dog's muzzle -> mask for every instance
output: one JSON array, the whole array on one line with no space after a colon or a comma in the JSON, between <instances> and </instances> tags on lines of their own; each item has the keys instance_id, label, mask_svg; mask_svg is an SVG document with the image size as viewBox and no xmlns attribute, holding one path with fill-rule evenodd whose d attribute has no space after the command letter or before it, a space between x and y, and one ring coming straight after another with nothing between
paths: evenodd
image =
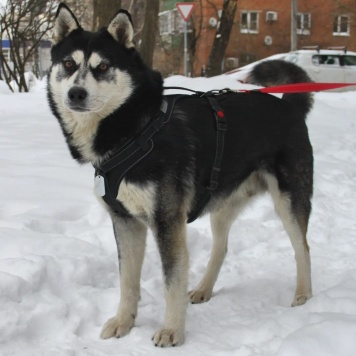
<instances>
[{"instance_id":1,"label":"dog's muzzle","mask_svg":"<svg viewBox=\"0 0 356 356\"><path fill-rule=\"evenodd\" d=\"M77 111L83 112L84 111L88 111L87 104L86 106L87 102L88 93L85 88L78 86L76 86L71 88L68 92L68 98L67 98L70 109Z\"/></svg>"}]
</instances>

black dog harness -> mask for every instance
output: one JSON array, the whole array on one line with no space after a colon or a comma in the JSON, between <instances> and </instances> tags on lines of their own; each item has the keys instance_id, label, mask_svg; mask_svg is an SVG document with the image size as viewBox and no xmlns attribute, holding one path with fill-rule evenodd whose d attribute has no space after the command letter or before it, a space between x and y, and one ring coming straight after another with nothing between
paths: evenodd
<instances>
[{"instance_id":1,"label":"black dog harness","mask_svg":"<svg viewBox=\"0 0 356 356\"><path fill-rule=\"evenodd\" d=\"M188 95L169 95L164 97L159 112L146 128L136 137L130 140L115 152L113 156L99 165L95 165L95 188L97 193L113 211L117 212L121 215L129 217L130 214L120 201L116 199L117 193L121 182L129 170L134 167L148 155L154 149L154 135L163 128L163 126L169 122L176 101ZM209 91L205 93L193 91L189 89L174 87L164 88L167 89L181 89L191 91L202 97L206 97L209 102L214 113L217 131L216 152L209 183L205 188L198 198L196 203L188 217L188 223L194 221L202 212L204 208L211 198L212 191L217 190L219 183L219 176L224 147L224 138L227 127L227 120L224 112L216 100L215 96L225 93L230 90Z\"/></svg>"}]
</instances>

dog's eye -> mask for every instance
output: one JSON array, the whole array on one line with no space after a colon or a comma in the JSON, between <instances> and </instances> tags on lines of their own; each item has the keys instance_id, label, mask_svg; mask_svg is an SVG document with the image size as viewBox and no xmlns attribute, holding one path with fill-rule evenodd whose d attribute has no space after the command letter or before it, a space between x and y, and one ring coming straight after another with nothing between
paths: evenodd
<instances>
[{"instance_id":1,"label":"dog's eye","mask_svg":"<svg viewBox=\"0 0 356 356\"><path fill-rule=\"evenodd\" d=\"M101 63L99 66L100 71L104 72L108 70L109 66L107 65L109 64Z\"/></svg>"},{"instance_id":2,"label":"dog's eye","mask_svg":"<svg viewBox=\"0 0 356 356\"><path fill-rule=\"evenodd\" d=\"M64 66L68 69L69 69L73 68L75 64L74 63L72 60L67 60L64 62Z\"/></svg>"}]
</instances>

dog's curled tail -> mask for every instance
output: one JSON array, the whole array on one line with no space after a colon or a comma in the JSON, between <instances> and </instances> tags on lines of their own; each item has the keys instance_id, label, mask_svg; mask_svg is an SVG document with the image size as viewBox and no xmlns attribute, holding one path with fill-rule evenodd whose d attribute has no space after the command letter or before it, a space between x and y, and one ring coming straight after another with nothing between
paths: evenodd
<instances>
[{"instance_id":1,"label":"dog's curled tail","mask_svg":"<svg viewBox=\"0 0 356 356\"><path fill-rule=\"evenodd\" d=\"M267 60L269 61L264 61L258 64L253 68L246 81L246 82L266 87L288 84L307 82L312 82L312 81L306 72L300 67L292 63L281 60ZM297 93L295 94L284 94L282 98L291 102L302 112L305 117L312 107L313 103L313 93Z\"/></svg>"}]
</instances>

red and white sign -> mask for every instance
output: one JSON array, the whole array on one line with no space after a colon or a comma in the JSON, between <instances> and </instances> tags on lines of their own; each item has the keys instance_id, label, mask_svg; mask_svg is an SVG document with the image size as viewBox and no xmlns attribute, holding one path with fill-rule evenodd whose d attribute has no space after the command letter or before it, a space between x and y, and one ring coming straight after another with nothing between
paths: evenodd
<instances>
[{"instance_id":1,"label":"red and white sign","mask_svg":"<svg viewBox=\"0 0 356 356\"><path fill-rule=\"evenodd\" d=\"M177 7L181 15L186 22L188 21L193 11L193 9L195 5L194 3L181 2L177 2L179 3L176 3L176 7Z\"/></svg>"}]
</instances>

